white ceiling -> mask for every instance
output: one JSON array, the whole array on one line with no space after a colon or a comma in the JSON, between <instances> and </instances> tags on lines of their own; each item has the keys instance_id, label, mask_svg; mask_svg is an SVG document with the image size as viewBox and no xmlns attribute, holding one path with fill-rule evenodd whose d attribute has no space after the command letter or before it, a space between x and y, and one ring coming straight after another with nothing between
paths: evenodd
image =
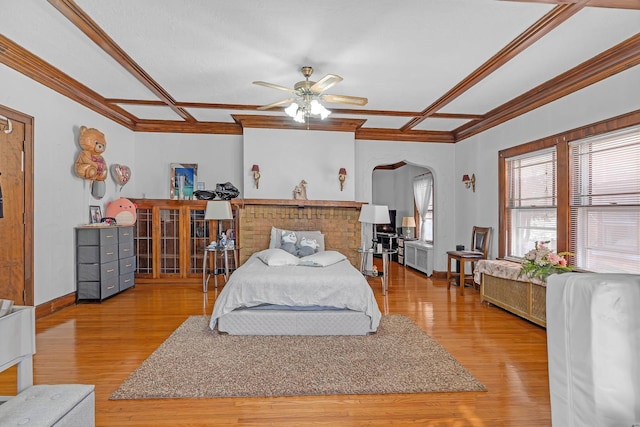
<instances>
[{"instance_id":1,"label":"white ceiling","mask_svg":"<svg viewBox=\"0 0 640 427\"><path fill-rule=\"evenodd\" d=\"M370 103L363 110L423 111L556 6L551 4L485 0L326 0L319 2L299 0L253 0L231 1L195 0L74 0L142 69L178 102L261 105L289 97L287 93L251 84L255 79L290 87L302 78L299 68L306 65L314 66L315 81L329 72L345 78L326 93L367 97ZM640 10L586 7L438 112L483 114L636 34L640 28ZM45 0L0 0L0 33L107 99L158 100L146 87ZM243 110L186 108L197 120L233 123L232 114L259 114L282 115L279 111L263 112ZM168 107L121 104L124 109L141 119L182 120ZM366 128L399 128L412 118L377 115L348 116L366 119ZM453 130L467 120L430 118L419 124L417 130ZM354 108L328 103L328 107Z\"/></svg>"}]
</instances>

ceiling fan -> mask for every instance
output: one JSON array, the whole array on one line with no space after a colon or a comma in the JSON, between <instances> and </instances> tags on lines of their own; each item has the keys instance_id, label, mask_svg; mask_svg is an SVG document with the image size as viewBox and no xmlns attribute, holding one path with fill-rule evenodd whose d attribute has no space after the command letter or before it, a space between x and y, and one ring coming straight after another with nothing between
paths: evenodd
<instances>
[{"instance_id":1,"label":"ceiling fan","mask_svg":"<svg viewBox=\"0 0 640 427\"><path fill-rule=\"evenodd\" d=\"M367 105L368 99L366 98L342 95L338 95L324 94L324 92L343 80L340 76L333 74L328 74L316 82L308 80L313 72L313 68L309 66L301 67L301 72L305 79L296 83L293 88L290 88L279 85L261 81L253 81L254 84L284 91L291 93L292 97L259 107L258 110L265 110L291 103L284 111L298 122L303 122L311 116L319 116L323 119L327 117L330 113L320 102L321 101L362 106Z\"/></svg>"}]
</instances>

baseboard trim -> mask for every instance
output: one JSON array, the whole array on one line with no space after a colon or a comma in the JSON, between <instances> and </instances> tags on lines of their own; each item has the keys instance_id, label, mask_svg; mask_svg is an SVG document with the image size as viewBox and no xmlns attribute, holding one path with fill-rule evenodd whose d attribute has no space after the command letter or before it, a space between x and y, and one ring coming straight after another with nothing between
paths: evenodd
<instances>
[{"instance_id":1,"label":"baseboard trim","mask_svg":"<svg viewBox=\"0 0 640 427\"><path fill-rule=\"evenodd\" d=\"M432 279L436 279L437 280L439 279L446 280L447 274L447 272L445 271L439 271L433 270L432 275Z\"/></svg>"},{"instance_id":2,"label":"baseboard trim","mask_svg":"<svg viewBox=\"0 0 640 427\"><path fill-rule=\"evenodd\" d=\"M36 319L44 317L60 310L71 305L75 305L76 301L76 293L75 292L56 298L55 299L36 306L35 315Z\"/></svg>"}]
</instances>

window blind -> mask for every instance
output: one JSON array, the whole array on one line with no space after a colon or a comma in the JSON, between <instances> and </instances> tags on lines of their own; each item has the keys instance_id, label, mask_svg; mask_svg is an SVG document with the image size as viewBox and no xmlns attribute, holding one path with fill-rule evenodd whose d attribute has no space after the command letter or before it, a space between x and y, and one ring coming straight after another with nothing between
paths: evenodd
<instances>
[{"instance_id":1,"label":"window blind","mask_svg":"<svg viewBox=\"0 0 640 427\"><path fill-rule=\"evenodd\" d=\"M576 266L593 272L633 273L640 274L640 128L636 128L576 141L570 143L571 175L570 216L570 239L571 251L576 254L575 261Z\"/></svg>"},{"instance_id":2,"label":"window blind","mask_svg":"<svg viewBox=\"0 0 640 427\"><path fill-rule=\"evenodd\" d=\"M528 251L534 247L536 241L550 241L549 246L555 250L557 241L557 191L556 178L557 158L555 148L530 152L524 155L506 159L508 190L506 215L508 235L507 256L522 257Z\"/></svg>"}]
</instances>

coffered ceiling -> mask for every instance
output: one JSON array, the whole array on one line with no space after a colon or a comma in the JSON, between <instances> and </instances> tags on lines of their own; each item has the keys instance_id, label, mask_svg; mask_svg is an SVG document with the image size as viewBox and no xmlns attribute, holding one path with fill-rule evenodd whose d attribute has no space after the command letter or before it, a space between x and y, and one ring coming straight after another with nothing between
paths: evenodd
<instances>
[{"instance_id":1,"label":"coffered ceiling","mask_svg":"<svg viewBox=\"0 0 640 427\"><path fill-rule=\"evenodd\" d=\"M457 142L637 65L640 61L640 0L532 0L510 1L486 0L326 0L319 2L300 0L252 0L232 1L192 0L0 0L0 59L2 63L135 131L241 134L243 127L300 128L355 131L356 138L428 142ZM279 107L264 111L257 107L288 97L285 92L251 84L257 79L290 88L301 79L300 67L313 66L312 81L332 72L345 79L325 93L365 97L370 101L365 107L325 104L333 113L327 120L311 119L307 124L296 124Z\"/></svg>"}]
</instances>

